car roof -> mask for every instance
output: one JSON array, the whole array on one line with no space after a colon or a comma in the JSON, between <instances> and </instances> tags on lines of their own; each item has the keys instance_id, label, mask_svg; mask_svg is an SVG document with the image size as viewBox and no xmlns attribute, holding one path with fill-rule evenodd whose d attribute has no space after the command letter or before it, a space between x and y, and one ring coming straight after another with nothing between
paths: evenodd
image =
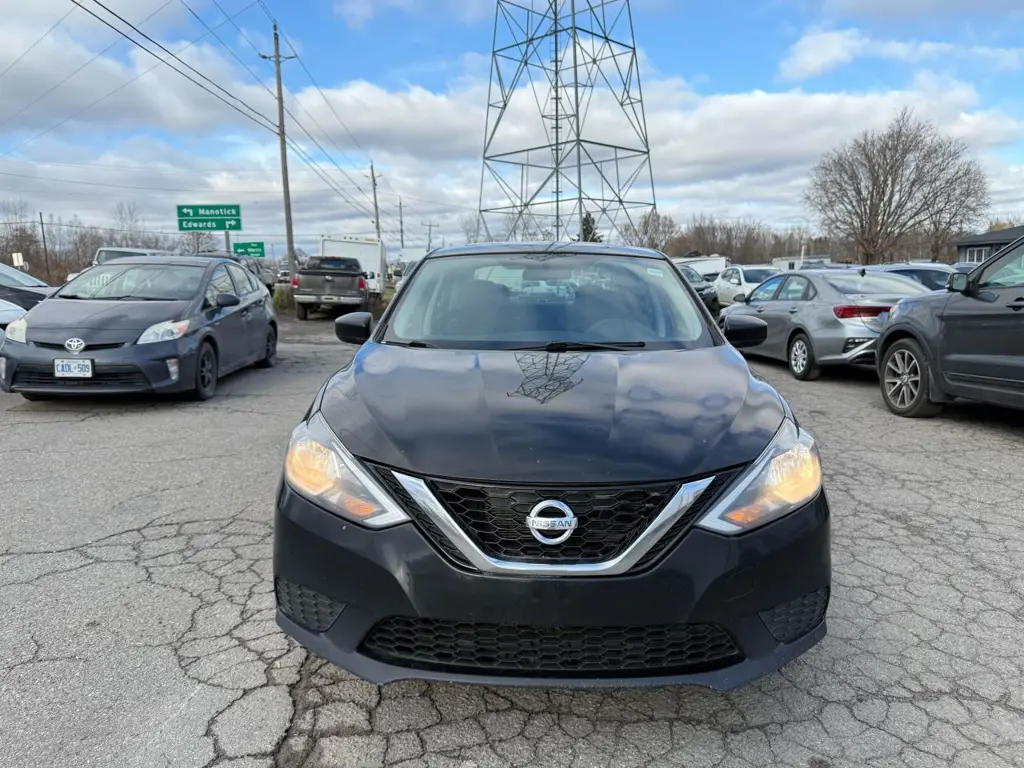
<instances>
[{"instance_id":1,"label":"car roof","mask_svg":"<svg viewBox=\"0 0 1024 768\"><path fill-rule=\"evenodd\" d=\"M208 266L213 263L233 263L232 260L215 256L177 256L161 257L140 255L122 257L106 263L114 265L127 264L190 266Z\"/></svg>"},{"instance_id":2,"label":"car roof","mask_svg":"<svg viewBox=\"0 0 1024 768\"><path fill-rule=\"evenodd\" d=\"M493 242L495 243L471 244L434 249L422 259L430 259L444 257L516 254L540 254L545 253L580 254L624 256L664 260L668 258L657 250L628 246L586 242Z\"/></svg>"}]
</instances>

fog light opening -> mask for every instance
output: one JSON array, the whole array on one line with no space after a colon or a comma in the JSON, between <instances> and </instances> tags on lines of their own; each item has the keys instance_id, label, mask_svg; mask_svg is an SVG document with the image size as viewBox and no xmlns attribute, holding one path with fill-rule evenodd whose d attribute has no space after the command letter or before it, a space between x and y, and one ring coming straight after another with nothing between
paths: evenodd
<instances>
[{"instance_id":1,"label":"fog light opening","mask_svg":"<svg viewBox=\"0 0 1024 768\"><path fill-rule=\"evenodd\" d=\"M845 340L843 352L846 353L854 349L875 340L871 338L849 338Z\"/></svg>"},{"instance_id":2,"label":"fog light opening","mask_svg":"<svg viewBox=\"0 0 1024 768\"><path fill-rule=\"evenodd\" d=\"M171 359L166 361L168 371L170 378L173 382L177 382L179 378L180 368L179 359Z\"/></svg>"}]
</instances>

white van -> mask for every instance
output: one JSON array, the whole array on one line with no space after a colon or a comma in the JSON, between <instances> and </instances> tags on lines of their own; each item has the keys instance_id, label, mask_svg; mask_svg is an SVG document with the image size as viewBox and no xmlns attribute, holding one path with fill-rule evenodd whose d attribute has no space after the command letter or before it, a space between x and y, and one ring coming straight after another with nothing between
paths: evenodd
<instances>
[{"instance_id":1,"label":"white van","mask_svg":"<svg viewBox=\"0 0 1024 768\"><path fill-rule=\"evenodd\" d=\"M89 266L96 266L118 258L134 256L173 256L177 255L175 251L126 247L102 247L97 250ZM66 279L69 281L81 273L69 273Z\"/></svg>"}]
</instances>

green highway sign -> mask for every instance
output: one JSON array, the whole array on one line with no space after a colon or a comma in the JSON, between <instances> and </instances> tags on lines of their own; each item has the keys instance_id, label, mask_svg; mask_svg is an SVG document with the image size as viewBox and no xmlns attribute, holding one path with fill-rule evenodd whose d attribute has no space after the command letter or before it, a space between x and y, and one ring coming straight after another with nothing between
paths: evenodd
<instances>
[{"instance_id":1,"label":"green highway sign","mask_svg":"<svg viewBox=\"0 0 1024 768\"><path fill-rule=\"evenodd\" d=\"M265 258L265 246L264 242L233 242L232 249L235 254L244 255L257 258Z\"/></svg>"},{"instance_id":2,"label":"green highway sign","mask_svg":"<svg viewBox=\"0 0 1024 768\"><path fill-rule=\"evenodd\" d=\"M200 230L205 231L240 231L242 228L242 223L240 218L178 218L178 230L183 232Z\"/></svg>"},{"instance_id":3,"label":"green highway sign","mask_svg":"<svg viewBox=\"0 0 1024 768\"><path fill-rule=\"evenodd\" d=\"M241 218L241 213L240 206L236 205L177 205L177 219L208 218Z\"/></svg>"}]
</instances>

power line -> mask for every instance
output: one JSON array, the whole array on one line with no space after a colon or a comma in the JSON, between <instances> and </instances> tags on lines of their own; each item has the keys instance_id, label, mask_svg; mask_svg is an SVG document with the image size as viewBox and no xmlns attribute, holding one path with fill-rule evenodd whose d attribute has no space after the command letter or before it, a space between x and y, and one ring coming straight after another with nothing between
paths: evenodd
<instances>
[{"instance_id":1,"label":"power line","mask_svg":"<svg viewBox=\"0 0 1024 768\"><path fill-rule=\"evenodd\" d=\"M21 54L10 63L0 74L0 80L17 64L21 61L40 43L60 26L75 9L72 7L36 40Z\"/></svg>"},{"instance_id":2,"label":"power line","mask_svg":"<svg viewBox=\"0 0 1024 768\"><path fill-rule=\"evenodd\" d=\"M157 63L92 102L59 122L39 132L4 152L0 154L0 158L9 155L30 143L59 128L117 93L167 62L161 58ZM179 54L196 44L210 33L205 33L178 49ZM249 10L257 4L260 0L256 0L239 11L236 16L241 15ZM100 56L102 52L82 66L83 68ZM127 36L117 30L121 36L126 38ZM162 10L162 7L148 18ZM174 0L169 0L165 5L169 4ZM109 50L111 46L104 50Z\"/></svg>"}]
</instances>

